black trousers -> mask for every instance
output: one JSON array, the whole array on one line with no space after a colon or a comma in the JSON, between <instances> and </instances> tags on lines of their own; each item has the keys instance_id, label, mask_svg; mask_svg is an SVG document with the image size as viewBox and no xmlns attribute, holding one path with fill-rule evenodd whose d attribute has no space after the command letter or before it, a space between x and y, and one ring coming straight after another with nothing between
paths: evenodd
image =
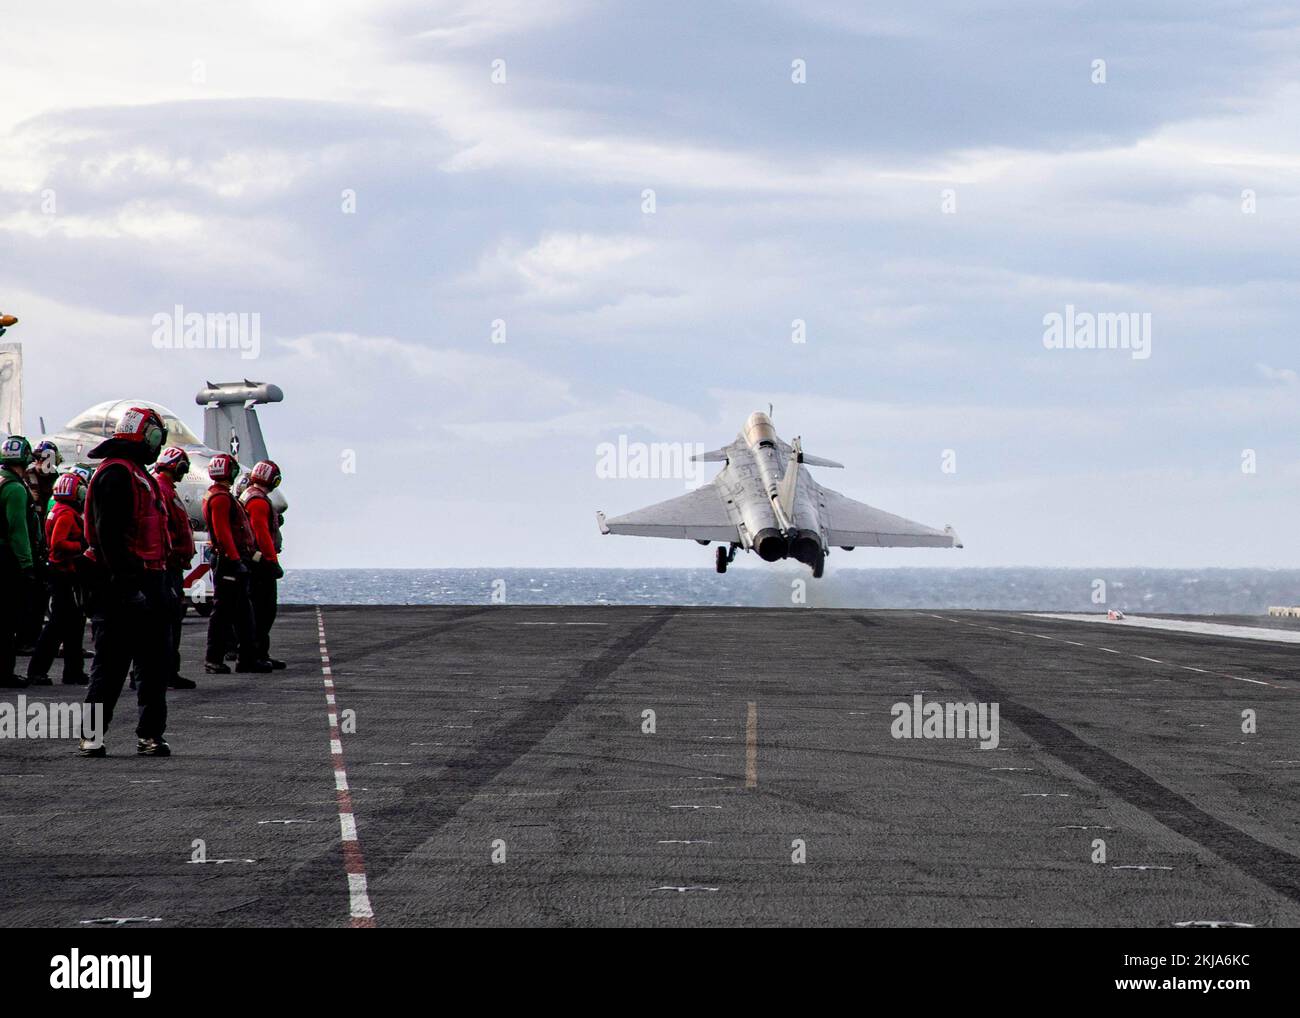
<instances>
[{"instance_id":1,"label":"black trousers","mask_svg":"<svg viewBox=\"0 0 1300 1018\"><path fill-rule=\"evenodd\" d=\"M45 621L50 598L48 583L50 571L43 561L37 565L35 573L36 581L30 588L30 595L26 601L25 613L18 637L21 646L33 646L37 642Z\"/></svg>"},{"instance_id":2,"label":"black trousers","mask_svg":"<svg viewBox=\"0 0 1300 1018\"><path fill-rule=\"evenodd\" d=\"M84 671L83 639L86 617L80 599L79 582L74 574L66 574L50 570L50 616L39 636L28 667L28 679L48 675L59 646L64 645L63 678L68 679L81 676Z\"/></svg>"},{"instance_id":3,"label":"black trousers","mask_svg":"<svg viewBox=\"0 0 1300 1018\"><path fill-rule=\"evenodd\" d=\"M186 600L184 592L184 568L169 568L166 573L168 587L174 599L174 610L169 618L169 653L164 663L166 673L169 679L179 676L181 663L180 648L183 620L186 613Z\"/></svg>"},{"instance_id":4,"label":"black trousers","mask_svg":"<svg viewBox=\"0 0 1300 1018\"><path fill-rule=\"evenodd\" d=\"M248 574L241 575L228 564L219 560L214 566L214 607L209 619L207 644L205 658L211 664L221 664L230 645L231 631L237 643L240 662L256 660L256 638Z\"/></svg>"},{"instance_id":5,"label":"black trousers","mask_svg":"<svg viewBox=\"0 0 1300 1018\"><path fill-rule=\"evenodd\" d=\"M278 584L276 578L264 564L259 563L253 566L253 572L250 582L250 590L255 626L255 651L251 657L255 660L266 660L269 656L270 634L276 618L278 609Z\"/></svg>"},{"instance_id":6,"label":"black trousers","mask_svg":"<svg viewBox=\"0 0 1300 1018\"><path fill-rule=\"evenodd\" d=\"M30 604L33 588L30 581L25 580L15 558L9 548L0 546L0 676L7 678L14 674L19 637L31 609Z\"/></svg>"},{"instance_id":7,"label":"black trousers","mask_svg":"<svg viewBox=\"0 0 1300 1018\"><path fill-rule=\"evenodd\" d=\"M128 602L123 592L104 583L97 584L92 594L91 625L95 652L86 699L87 703L103 705L105 730L109 725L132 662L136 667L139 716L136 733L140 738L162 738L167 718L165 660L169 636L168 620L174 611L165 574L161 571L144 571L140 584L143 602Z\"/></svg>"}]
</instances>

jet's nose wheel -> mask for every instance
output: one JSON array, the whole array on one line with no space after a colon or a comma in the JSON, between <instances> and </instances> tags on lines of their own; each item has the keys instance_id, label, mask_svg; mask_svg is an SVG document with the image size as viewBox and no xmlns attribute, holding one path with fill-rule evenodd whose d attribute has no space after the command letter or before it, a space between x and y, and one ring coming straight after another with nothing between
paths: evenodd
<instances>
[{"instance_id":1,"label":"jet's nose wheel","mask_svg":"<svg viewBox=\"0 0 1300 1018\"><path fill-rule=\"evenodd\" d=\"M730 560L726 546L717 546L716 551L715 567L718 574L722 574L726 573L728 564Z\"/></svg>"},{"instance_id":2,"label":"jet's nose wheel","mask_svg":"<svg viewBox=\"0 0 1300 1018\"><path fill-rule=\"evenodd\" d=\"M819 552L813 567L813 578L821 579L824 573L825 559L825 552Z\"/></svg>"}]
</instances>

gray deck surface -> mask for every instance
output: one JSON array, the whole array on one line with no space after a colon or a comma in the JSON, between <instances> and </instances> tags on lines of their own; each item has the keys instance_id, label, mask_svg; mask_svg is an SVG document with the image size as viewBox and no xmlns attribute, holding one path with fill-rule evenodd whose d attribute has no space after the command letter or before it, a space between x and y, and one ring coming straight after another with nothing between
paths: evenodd
<instances>
[{"instance_id":1,"label":"gray deck surface","mask_svg":"<svg viewBox=\"0 0 1300 1018\"><path fill-rule=\"evenodd\" d=\"M473 606L322 609L338 711L355 710L356 732L341 737L370 898L378 925L1160 925L1202 920L1300 925L1300 658L1295 647L971 612ZM134 757L134 703L123 702L105 760L82 760L62 741L0 741L0 923L67 927L98 918L158 919L162 925L348 925L350 912L314 608L283 608L273 652L292 663L287 673L206 677L195 667L205 623L191 618L185 634L186 669L201 689L170 694L172 759ZM928 700L999 702L1000 748L982 751L972 740L894 740L890 706L919 692ZM746 787L747 710L756 710L756 787ZM28 697L80 698L57 684ZM1244 709L1257 711L1258 734L1242 734ZM191 863L194 839L206 842L207 864ZM1106 864L1091 861L1094 838L1106 841ZM793 840L806 843L806 864L791 862ZM656 734L642 733L644 710L656 711ZM505 842L505 863L490 861L495 841Z\"/></svg>"}]
</instances>

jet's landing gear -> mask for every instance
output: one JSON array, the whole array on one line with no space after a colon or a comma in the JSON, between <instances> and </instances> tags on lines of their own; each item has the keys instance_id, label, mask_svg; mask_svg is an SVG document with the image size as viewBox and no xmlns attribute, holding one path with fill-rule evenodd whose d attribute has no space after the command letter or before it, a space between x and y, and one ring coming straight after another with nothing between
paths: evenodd
<instances>
[{"instance_id":1,"label":"jet's landing gear","mask_svg":"<svg viewBox=\"0 0 1300 1018\"><path fill-rule=\"evenodd\" d=\"M736 547L734 545L729 548L722 546L718 546L716 550L715 568L718 573L723 575L727 570L727 566L734 560Z\"/></svg>"},{"instance_id":2,"label":"jet's landing gear","mask_svg":"<svg viewBox=\"0 0 1300 1018\"><path fill-rule=\"evenodd\" d=\"M812 569L812 574L814 578L821 579L824 573L825 559L825 553L819 551L813 564Z\"/></svg>"}]
</instances>

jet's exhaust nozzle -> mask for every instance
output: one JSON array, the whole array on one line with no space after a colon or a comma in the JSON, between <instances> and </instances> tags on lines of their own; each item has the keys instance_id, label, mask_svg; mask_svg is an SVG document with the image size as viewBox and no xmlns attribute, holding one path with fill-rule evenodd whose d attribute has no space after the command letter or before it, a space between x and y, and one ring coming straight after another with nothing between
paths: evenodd
<instances>
[{"instance_id":1,"label":"jet's exhaust nozzle","mask_svg":"<svg viewBox=\"0 0 1300 1018\"><path fill-rule=\"evenodd\" d=\"M789 553L789 544L784 535L774 528L769 528L759 531L755 538L753 546L762 560L774 562L787 557Z\"/></svg>"},{"instance_id":2,"label":"jet's exhaust nozzle","mask_svg":"<svg viewBox=\"0 0 1300 1018\"><path fill-rule=\"evenodd\" d=\"M789 555L798 561L809 566L815 566L821 553L821 546L819 538L814 531L802 530L796 533L790 543Z\"/></svg>"}]
</instances>

